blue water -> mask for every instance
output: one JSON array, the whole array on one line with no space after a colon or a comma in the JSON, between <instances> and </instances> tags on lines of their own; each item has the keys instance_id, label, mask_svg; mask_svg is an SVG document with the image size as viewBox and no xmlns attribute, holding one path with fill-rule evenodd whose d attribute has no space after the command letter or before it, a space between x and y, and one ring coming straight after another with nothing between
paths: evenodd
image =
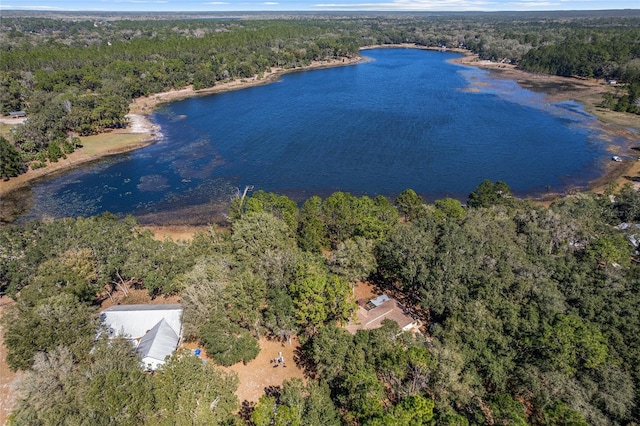
<instances>
[{"instance_id":1,"label":"blue water","mask_svg":"<svg viewBox=\"0 0 640 426\"><path fill-rule=\"evenodd\" d=\"M485 71L448 63L457 54L409 49L378 49L363 52L372 60L352 66L288 74L276 83L237 91L184 100L165 105L151 117L161 128L163 137L154 145L77 169L32 187L33 206L21 219L48 217L92 215L107 211L118 214L132 214L150 222L206 222L222 210L236 190L250 184L256 188L286 194L299 201L314 195L326 196L337 190L358 194L394 196L409 187L430 200L450 196L463 200L484 179L506 181L518 195L535 195L550 190L558 192L574 186L583 186L602 173L607 156L597 121L574 102L548 104L542 95L523 89L512 81L500 79Z\"/></svg>"}]
</instances>

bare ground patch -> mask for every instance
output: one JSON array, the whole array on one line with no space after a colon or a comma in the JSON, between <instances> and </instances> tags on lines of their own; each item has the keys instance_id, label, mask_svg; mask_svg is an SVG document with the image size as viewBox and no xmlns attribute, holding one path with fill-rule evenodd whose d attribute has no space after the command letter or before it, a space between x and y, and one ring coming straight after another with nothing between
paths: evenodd
<instances>
[{"instance_id":1,"label":"bare ground patch","mask_svg":"<svg viewBox=\"0 0 640 426\"><path fill-rule=\"evenodd\" d=\"M209 228L205 226L173 225L162 226L151 225L143 227L152 232L155 240L162 241L168 238L174 241L191 241L197 232L205 232Z\"/></svg>"},{"instance_id":2,"label":"bare ground patch","mask_svg":"<svg viewBox=\"0 0 640 426\"><path fill-rule=\"evenodd\" d=\"M263 338L259 339L260 352L255 359L246 364L238 363L229 367L217 367L225 371L237 373L239 384L236 395L243 406L249 406L257 402L261 396L277 387L281 387L284 382L293 378L305 379L303 368L296 363L296 355L299 351L300 345L295 335L292 339L291 344ZM183 346L191 351L199 346L193 343L188 343ZM279 356L280 352L285 362L281 364L272 361ZM201 357L209 362L214 362L206 357L203 349Z\"/></svg>"}]
</instances>

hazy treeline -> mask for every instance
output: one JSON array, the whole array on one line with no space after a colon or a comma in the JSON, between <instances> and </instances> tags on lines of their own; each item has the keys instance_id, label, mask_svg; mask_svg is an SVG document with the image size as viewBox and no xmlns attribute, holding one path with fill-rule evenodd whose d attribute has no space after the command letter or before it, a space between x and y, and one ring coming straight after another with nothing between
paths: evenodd
<instances>
[{"instance_id":1,"label":"hazy treeline","mask_svg":"<svg viewBox=\"0 0 640 426\"><path fill-rule=\"evenodd\" d=\"M157 241L131 218L119 220L110 215L0 227L0 290L18 300L2 321L9 367L26 371L13 417L14 424L181 424L186 421L201 424L254 424L339 425L455 424L616 425L639 421L640 275L635 248L614 224L640 221L640 195L627 186L611 199L587 194L560 199L547 209L513 198L506 183L485 181L469 196L468 208L449 198L428 205L410 189L394 200L336 193L325 199L313 197L299 206L286 197L260 191L231 205L231 227L198 233L191 242ZM179 294L184 307L184 337L200 343L216 364L228 365L256 357L258 336L286 340L296 334L303 345L300 359L310 379L305 383L291 380L236 416L235 379L180 352L153 376L141 374L130 347L95 340L98 303L118 292L120 296L134 287L146 288L150 295ZM404 302L426 325L425 335L401 334L396 323L386 322L381 329L348 334L342 327L354 311L351 287L366 279Z\"/></svg>"},{"instance_id":2,"label":"hazy treeline","mask_svg":"<svg viewBox=\"0 0 640 426\"><path fill-rule=\"evenodd\" d=\"M637 114L640 91L640 16L631 10L617 13L555 14L448 14L426 15L394 14L380 15L294 16L287 19L148 19L144 20L88 18L56 19L41 17L3 17L0 35L0 113L26 110L30 120L14 129L8 141L0 141L0 147L10 161L5 161L0 169L0 177L16 176L28 166L40 167L73 151L80 143L72 137L125 126L129 103L133 98L191 85L197 89L214 86L221 81L257 77L273 67L292 69L317 60L337 59L356 56L360 47L382 44L411 43L423 46L469 49L483 59L516 63L528 70L553 74L614 79L621 84L619 93L603 99L603 106Z\"/></svg>"}]
</instances>

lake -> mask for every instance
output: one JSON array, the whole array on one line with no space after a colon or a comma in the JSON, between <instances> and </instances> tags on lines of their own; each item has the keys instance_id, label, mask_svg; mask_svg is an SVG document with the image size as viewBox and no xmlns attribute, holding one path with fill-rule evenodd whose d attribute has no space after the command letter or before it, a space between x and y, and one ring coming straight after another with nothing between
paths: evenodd
<instances>
[{"instance_id":1,"label":"lake","mask_svg":"<svg viewBox=\"0 0 640 426\"><path fill-rule=\"evenodd\" d=\"M47 217L86 216L108 211L117 214L134 214L144 223L208 223L224 214L229 199L247 186L287 195L300 202L313 195L327 196L336 190L371 196L381 194L392 198L410 187L430 201L447 196L463 200L484 179L506 181L517 195L536 196L548 191L558 192L585 185L603 172L604 164L610 159L599 123L575 102L548 104L543 95L521 88L514 81L499 79L487 71L446 62L459 54L413 49L376 49L362 52L371 60L356 65L288 74L275 83L236 91L183 100L164 105L150 118L161 127L163 135L157 143L133 152L105 159L34 184L30 190L31 206L19 220Z\"/></svg>"}]
</instances>

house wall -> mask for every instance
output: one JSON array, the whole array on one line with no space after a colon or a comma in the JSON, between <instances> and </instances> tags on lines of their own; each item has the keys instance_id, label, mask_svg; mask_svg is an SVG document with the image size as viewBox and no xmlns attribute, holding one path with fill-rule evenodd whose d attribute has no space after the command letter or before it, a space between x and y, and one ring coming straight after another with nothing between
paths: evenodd
<instances>
[{"instance_id":1,"label":"house wall","mask_svg":"<svg viewBox=\"0 0 640 426\"><path fill-rule=\"evenodd\" d=\"M153 371L157 370L160 366L165 364L165 361L161 361L154 358L148 357L143 357L141 363L142 368L149 371Z\"/></svg>"}]
</instances>

